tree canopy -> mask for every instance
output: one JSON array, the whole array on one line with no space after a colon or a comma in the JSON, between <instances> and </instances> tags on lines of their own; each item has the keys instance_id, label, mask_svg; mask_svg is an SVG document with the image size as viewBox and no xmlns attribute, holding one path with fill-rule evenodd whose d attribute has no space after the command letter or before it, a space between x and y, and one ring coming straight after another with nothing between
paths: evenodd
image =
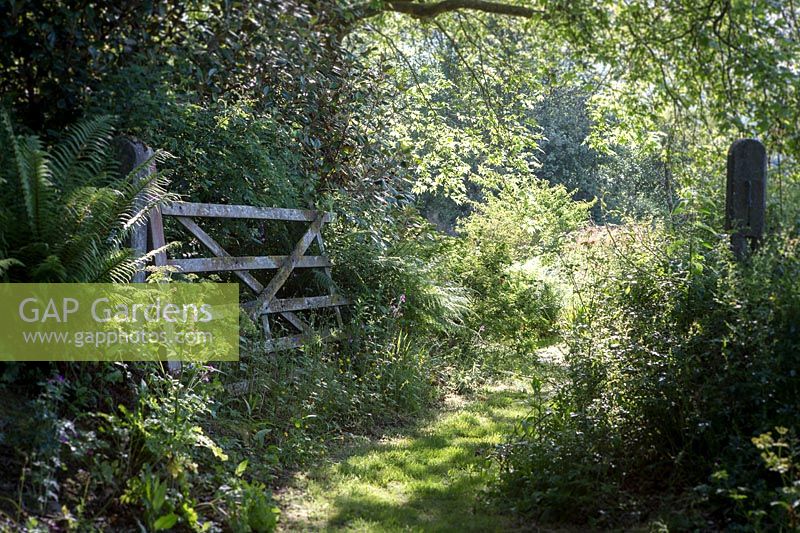
<instances>
[{"instance_id":1,"label":"tree canopy","mask_svg":"<svg viewBox=\"0 0 800 533\"><path fill-rule=\"evenodd\" d=\"M330 527L444 529L442 515L478 530L502 514L556 529L790 530L798 527L800 364L800 7L790 0L271 0L107 1L0 1L0 279L7 283L129 282L139 276L158 284L239 282L242 265L293 265L296 243L317 240L310 267L291 271L276 298L308 315L239 313L240 362L196 362L174 374L158 362L0 362L0 451L0 529L270 531L277 526L282 482L324 457L339 458L338 443L408 427L458 393L464 401L452 416L406 442L379 442L364 461L342 461L334 470L343 488L325 495ZM332 212L323 241L292 221L207 218L202 230L232 257L208 258L205 246L168 216L163 230L172 262L157 266L135 252L129 240L157 207L179 199L189 202L270 207ZM726 153L738 138L756 138L766 146L767 231L733 254L729 239L743 227L724 221ZM112 138L133 136L155 149L158 172L143 181L135 171L121 176ZM311 294L346 295L338 316L306 309ZM268 286L276 268L252 268L249 286ZM297 339L291 353L274 353L273 334ZM201 274L181 268L210 261L233 268ZM460 504L433 514L427 504L444 505ZM253 296L241 285L241 302Z\"/></svg>"}]
</instances>

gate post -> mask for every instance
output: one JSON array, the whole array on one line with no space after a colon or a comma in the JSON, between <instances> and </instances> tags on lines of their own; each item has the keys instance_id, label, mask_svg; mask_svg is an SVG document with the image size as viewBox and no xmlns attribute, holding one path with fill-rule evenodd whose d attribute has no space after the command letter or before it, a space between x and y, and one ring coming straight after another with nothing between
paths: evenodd
<instances>
[{"instance_id":1,"label":"gate post","mask_svg":"<svg viewBox=\"0 0 800 533\"><path fill-rule=\"evenodd\" d=\"M144 143L135 138L125 137L118 137L115 141L116 154L120 165L119 169L122 176L126 176L135 169L142 165L153 157L154 151ZM149 217L141 224L133 229L131 237L131 247L136 258L144 257L148 252L148 230L151 226L151 218L153 214L152 211ZM141 169L136 178L140 180L157 172L155 162L151 161L147 166ZM182 365L180 361L167 361L167 368L171 374L175 374L181 370ZM135 283L144 283L146 279L145 271L140 271L135 274L131 281ZM163 226L159 226L161 233L160 239L154 234L153 240L156 247L163 246ZM135 208L140 209L146 206L146 200L139 195L135 202ZM161 223L160 213L157 213L157 224ZM161 258L157 257L155 262L159 264Z\"/></svg>"},{"instance_id":2,"label":"gate post","mask_svg":"<svg viewBox=\"0 0 800 533\"><path fill-rule=\"evenodd\" d=\"M120 163L120 173L124 177L153 157L153 150L139 140L127 137L118 137L115 142L117 157ZM148 248L148 223L146 222L134 228L131 238L131 247L136 258L146 255ZM142 169L136 177L142 179L156 172L155 163L151 162L147 167ZM141 271L134 275L132 282L139 283L145 282L145 272ZM144 199L138 197L135 205L138 210L145 206Z\"/></svg>"},{"instance_id":3,"label":"gate post","mask_svg":"<svg viewBox=\"0 0 800 533\"><path fill-rule=\"evenodd\" d=\"M725 217L725 229L731 231L731 248L737 260L743 260L750 251L756 248L763 236L765 224L767 160L766 149L760 141L753 139L741 139L734 142L728 150Z\"/></svg>"}]
</instances>

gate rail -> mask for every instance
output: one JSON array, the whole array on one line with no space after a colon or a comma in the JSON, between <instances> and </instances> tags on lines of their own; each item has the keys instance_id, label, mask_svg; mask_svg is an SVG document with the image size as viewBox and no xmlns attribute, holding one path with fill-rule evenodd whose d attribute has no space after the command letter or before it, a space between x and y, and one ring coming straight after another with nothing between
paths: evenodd
<instances>
[{"instance_id":1,"label":"gate rail","mask_svg":"<svg viewBox=\"0 0 800 533\"><path fill-rule=\"evenodd\" d=\"M314 332L310 325L295 313L300 311L333 307L338 325L343 326L339 306L350 304L348 300L335 292L331 277L331 262L325 254L324 242L321 233L322 225L334 218L333 213L313 210L183 202L177 202L150 211L149 224L152 249L156 250L166 245L163 217L174 217L190 234L216 256L212 257L182 259L168 258L166 252L157 252L154 257L154 265L159 266L173 266L186 273L233 271L256 296L255 300L242 305L256 322L260 319L266 337L265 348L268 352L295 348L303 345L306 338ZM289 255L244 256L240 257L232 256L212 237L197 224L195 219L214 218L290 221L310 223L308 227ZM318 268L323 270L330 283L329 294L297 298L276 298L277 294L295 269ZM300 333L272 339L269 317L278 313ZM275 274L266 286L250 274L250 270L276 270ZM304 255L315 239L321 255ZM327 336L329 331L321 331L322 336Z\"/></svg>"}]
</instances>

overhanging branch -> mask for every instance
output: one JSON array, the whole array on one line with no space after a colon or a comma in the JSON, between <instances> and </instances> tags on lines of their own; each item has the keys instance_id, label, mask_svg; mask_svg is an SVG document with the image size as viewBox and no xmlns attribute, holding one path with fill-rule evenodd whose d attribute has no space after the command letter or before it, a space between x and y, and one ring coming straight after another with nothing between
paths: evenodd
<instances>
[{"instance_id":1,"label":"overhanging branch","mask_svg":"<svg viewBox=\"0 0 800 533\"><path fill-rule=\"evenodd\" d=\"M543 11L523 6L499 2L480 0L441 0L437 2L418 2L407 0L385 1L381 4L366 4L354 10L355 18L360 19L368 18L389 11L406 14L416 18L425 19L430 19L447 12L462 10L470 10L509 16L528 18L541 15Z\"/></svg>"}]
</instances>

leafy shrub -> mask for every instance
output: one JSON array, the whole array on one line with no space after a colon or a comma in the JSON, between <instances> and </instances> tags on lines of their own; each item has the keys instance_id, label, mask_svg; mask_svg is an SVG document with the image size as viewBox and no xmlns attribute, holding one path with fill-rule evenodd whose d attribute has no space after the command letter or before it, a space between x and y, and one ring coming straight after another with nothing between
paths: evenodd
<instances>
[{"instance_id":1,"label":"leafy shrub","mask_svg":"<svg viewBox=\"0 0 800 533\"><path fill-rule=\"evenodd\" d=\"M383 96L379 90L388 88L388 75L377 67L365 67L342 42L342 28L349 23L351 7L332 2L260 0L250 3L194 1L179 5L161 1L121 8L113 3L101 2L77 6L18 4L4 8L0 29L6 37L0 45L0 83L5 103L18 111L22 122L35 131L59 130L85 112L118 115L122 131L138 136L154 148L171 150L185 166L178 191L200 199L203 195L264 196L286 207L308 207L320 192L342 189L380 201L404 172L382 136L370 135L385 126L375 111ZM285 202L281 195L299 182L299 194L288 199L302 201L302 205ZM278 171L280 179L262 180Z\"/></svg>"},{"instance_id":2,"label":"leafy shrub","mask_svg":"<svg viewBox=\"0 0 800 533\"><path fill-rule=\"evenodd\" d=\"M353 320L366 335L385 331L392 340L397 330L419 329L423 336L430 333L451 330L460 326L468 311L469 302L459 285L448 280L445 263L449 242L441 237L412 209L378 211L363 220L342 220L336 228L330 243L330 252L337 265L337 274L343 291L354 298Z\"/></svg>"},{"instance_id":3,"label":"leafy shrub","mask_svg":"<svg viewBox=\"0 0 800 533\"><path fill-rule=\"evenodd\" d=\"M800 529L800 512L798 508L800 497L800 440L788 428L779 426L774 429L778 436L774 438L771 431L762 434L752 439L753 444L761 451L760 455L766 468L770 471L780 476L780 487L773 492L773 498L768 498L770 506L778 516L772 518L769 523L785 526L792 530ZM769 511L765 510L761 512L766 515Z\"/></svg>"},{"instance_id":4,"label":"leafy shrub","mask_svg":"<svg viewBox=\"0 0 800 533\"><path fill-rule=\"evenodd\" d=\"M124 113L126 132L146 140L149 145L180 156L163 162L165 168L171 171L173 191L199 202L290 207L308 207L314 199L315 182L302 170L300 155L291 150L291 136L270 113L260 110L257 102L241 98L200 103L192 94L174 95L168 85L169 68L158 78L151 68L136 66L119 73L119 80L110 80L127 96L114 107L115 99L99 100L96 105L101 112ZM139 89L149 87L147 93Z\"/></svg>"},{"instance_id":5,"label":"leafy shrub","mask_svg":"<svg viewBox=\"0 0 800 533\"><path fill-rule=\"evenodd\" d=\"M114 410L91 413L79 417L79 425L91 433L75 436L72 447L88 447L88 453L72 454L72 472L86 470L98 478L95 483L102 484L106 497L113 496L112 502L121 504L120 512L149 530L168 529L180 522L192 528L202 526L196 506L198 497L208 490L205 485L215 477L223 475L228 457L201 426L216 406L213 398L214 386L205 383L209 369L200 367L186 369L182 381L171 376L151 365L146 365L140 382L132 393L133 405L120 404Z\"/></svg>"},{"instance_id":6,"label":"leafy shrub","mask_svg":"<svg viewBox=\"0 0 800 533\"><path fill-rule=\"evenodd\" d=\"M796 423L800 383L794 370L798 363L800 300L796 279L800 271L796 237L790 234L773 235L747 263L732 262L725 240L716 241L700 223L681 232L635 226L616 232L609 249L589 260L595 274L581 293L582 306L576 309L572 326L565 334L570 348L567 383L559 390L546 413L520 428L520 433L503 452L507 489L521 500L523 509L548 508L553 516L601 520L635 520L637 509L630 494L644 495L696 486L701 494L714 471L725 470L734 486L758 486L757 458L749 445L750 438L777 425L789 427ZM731 514L732 501L701 495L705 509L722 522L745 520L747 516Z\"/></svg>"},{"instance_id":7,"label":"leafy shrub","mask_svg":"<svg viewBox=\"0 0 800 533\"><path fill-rule=\"evenodd\" d=\"M179 378L169 375L158 364L55 364L48 369L5 364L0 375L0 395L4 402L17 401L19 408L5 410L0 420L0 447L7 470L3 472L2 483L14 483L18 491L13 500L4 498L0 509L13 530L27 523L77 530L142 528L153 531L177 528L200 531L214 530L227 524L238 531L272 531L277 514L268 488L248 477L232 458L246 457L260 465L252 476L270 480L269 457L253 457L263 449L250 450L240 439L233 439L215 422L229 397L222 387L214 367L185 365ZM35 387L29 384L35 375L58 371ZM241 413L234 413L233 419L242 421ZM238 528L235 517L242 517Z\"/></svg>"},{"instance_id":8,"label":"leafy shrub","mask_svg":"<svg viewBox=\"0 0 800 533\"><path fill-rule=\"evenodd\" d=\"M568 235L587 221L590 203L572 201L564 186L552 187L540 179L524 183L510 183L503 189L488 196L484 202L475 206L475 212L459 222L458 229L463 236L453 248L449 259L454 279L468 288L475 302L469 324L472 329L493 340L508 342L522 351L531 351L538 341L553 335L561 304L562 295L552 268Z\"/></svg>"}]
</instances>

